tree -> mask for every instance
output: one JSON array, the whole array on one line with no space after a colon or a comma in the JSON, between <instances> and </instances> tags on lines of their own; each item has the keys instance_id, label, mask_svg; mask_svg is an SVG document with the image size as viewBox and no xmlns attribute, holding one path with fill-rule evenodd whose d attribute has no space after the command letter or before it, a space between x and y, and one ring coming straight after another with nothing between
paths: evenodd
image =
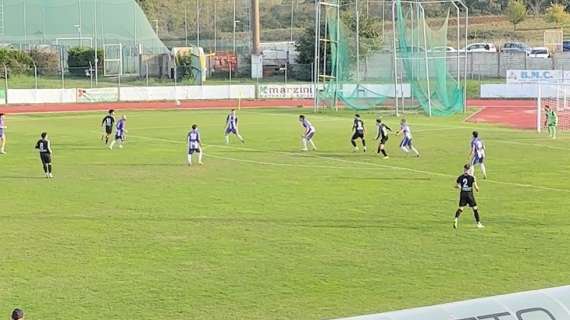
<instances>
[{"instance_id":1,"label":"tree","mask_svg":"<svg viewBox=\"0 0 570 320\"><path fill-rule=\"evenodd\" d=\"M68 49L68 58L67 60L70 73L75 75L84 76L86 75L86 70L88 70L92 67L95 67L95 50L91 48L77 47ZM98 48L97 53L97 59L100 67L103 63L103 50Z\"/></svg>"},{"instance_id":2,"label":"tree","mask_svg":"<svg viewBox=\"0 0 570 320\"><path fill-rule=\"evenodd\" d=\"M570 15L565 11L565 7L562 4L554 3L546 10L545 20L548 22L553 23L560 27L561 26L568 23L570 20Z\"/></svg>"},{"instance_id":3,"label":"tree","mask_svg":"<svg viewBox=\"0 0 570 320\"><path fill-rule=\"evenodd\" d=\"M538 16L540 15L544 8L546 3L547 3L547 0L526 0L526 3L533 15Z\"/></svg>"},{"instance_id":4,"label":"tree","mask_svg":"<svg viewBox=\"0 0 570 320\"><path fill-rule=\"evenodd\" d=\"M526 6L522 0L509 0L508 5L505 11L505 14L510 22L513 24L514 30L517 30L517 25L521 22L526 18L527 10Z\"/></svg>"}]
</instances>

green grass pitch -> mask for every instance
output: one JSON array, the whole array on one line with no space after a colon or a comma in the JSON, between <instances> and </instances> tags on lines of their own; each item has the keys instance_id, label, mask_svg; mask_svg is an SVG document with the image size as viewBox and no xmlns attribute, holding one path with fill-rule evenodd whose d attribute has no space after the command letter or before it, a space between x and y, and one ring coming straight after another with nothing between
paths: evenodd
<instances>
[{"instance_id":1,"label":"green grass pitch","mask_svg":"<svg viewBox=\"0 0 570 320\"><path fill-rule=\"evenodd\" d=\"M317 129L318 152L300 153L299 110L244 110L238 113L246 145L233 141L229 147L222 142L226 111L128 111L129 140L124 150L106 150L99 139L102 113L12 115L8 119L8 154L0 157L0 253L0 314L8 314L13 307L22 307L30 319L323 319L385 311L566 284L570 276L570 227L568 215L570 204L570 138L566 135L555 142L531 132L463 123L463 116L441 119L412 115L409 119L422 159L406 158L398 149L399 137L392 136L387 148L392 157L386 161L375 156L374 113L363 113L369 132L369 153L352 153L349 142L352 112L306 114ZM470 133L476 127L487 144L489 180L480 181L479 205L485 229L476 230L470 210L463 215L458 232L452 230L452 219L459 198L453 184L467 158ZM192 123L199 123L206 147L205 166L186 167L185 136ZM54 180L45 180L34 144L43 129L50 133L54 155ZM386 117L387 124L397 129L398 119Z\"/></svg>"}]
</instances>

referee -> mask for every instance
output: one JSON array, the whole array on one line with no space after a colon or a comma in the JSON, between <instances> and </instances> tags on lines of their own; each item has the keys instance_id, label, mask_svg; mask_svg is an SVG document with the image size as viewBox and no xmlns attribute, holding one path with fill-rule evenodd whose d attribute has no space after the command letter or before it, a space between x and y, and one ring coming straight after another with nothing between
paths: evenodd
<instances>
[{"instance_id":1,"label":"referee","mask_svg":"<svg viewBox=\"0 0 570 320\"><path fill-rule=\"evenodd\" d=\"M458 221L460 216L464 210L467 205L473 210L474 216L477 224L477 228L481 228L485 227L481 223L477 205L474 194L474 191L479 192L479 187L476 181L475 177L470 174L471 166L469 163L464 166L464 173L456 179L456 188L460 190L460 196L459 207L456 212L453 226L454 230L458 228Z\"/></svg>"},{"instance_id":2,"label":"referee","mask_svg":"<svg viewBox=\"0 0 570 320\"><path fill-rule=\"evenodd\" d=\"M51 154L52 156L51 144L48 138L47 132L43 132L41 135L41 139L37 141L35 148L38 149L42 163L43 168L46 178L53 178L52 169L52 163Z\"/></svg>"}]
</instances>

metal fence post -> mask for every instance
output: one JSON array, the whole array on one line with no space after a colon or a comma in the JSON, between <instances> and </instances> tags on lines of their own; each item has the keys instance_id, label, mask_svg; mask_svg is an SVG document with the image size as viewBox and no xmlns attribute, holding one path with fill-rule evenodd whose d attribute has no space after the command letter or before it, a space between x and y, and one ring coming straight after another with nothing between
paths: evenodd
<instances>
[{"instance_id":1,"label":"metal fence post","mask_svg":"<svg viewBox=\"0 0 570 320\"><path fill-rule=\"evenodd\" d=\"M37 66L34 61L33 64L34 62L34 72L35 86L36 91L38 88L38 73Z\"/></svg>"},{"instance_id":2,"label":"metal fence post","mask_svg":"<svg viewBox=\"0 0 570 320\"><path fill-rule=\"evenodd\" d=\"M93 88L93 66L90 60L89 62L89 68L90 84L90 88Z\"/></svg>"},{"instance_id":3,"label":"metal fence post","mask_svg":"<svg viewBox=\"0 0 570 320\"><path fill-rule=\"evenodd\" d=\"M121 100L121 72L118 73L117 82L117 101L120 102Z\"/></svg>"},{"instance_id":4,"label":"metal fence post","mask_svg":"<svg viewBox=\"0 0 570 320\"><path fill-rule=\"evenodd\" d=\"M149 84L149 68L148 63L145 64L146 72L146 85L148 88Z\"/></svg>"},{"instance_id":5,"label":"metal fence post","mask_svg":"<svg viewBox=\"0 0 570 320\"><path fill-rule=\"evenodd\" d=\"M229 95L229 99L231 99L231 95L232 79L232 64L230 61L229 66L229 82L228 89Z\"/></svg>"},{"instance_id":6,"label":"metal fence post","mask_svg":"<svg viewBox=\"0 0 570 320\"><path fill-rule=\"evenodd\" d=\"M8 72L7 67L4 63L4 72L5 82L4 84L5 92L4 94L5 104L8 104Z\"/></svg>"},{"instance_id":7,"label":"metal fence post","mask_svg":"<svg viewBox=\"0 0 570 320\"><path fill-rule=\"evenodd\" d=\"M64 75L65 71L64 62L64 50L62 46L60 49L60 68L62 85L62 89L65 89L65 79Z\"/></svg>"}]
</instances>

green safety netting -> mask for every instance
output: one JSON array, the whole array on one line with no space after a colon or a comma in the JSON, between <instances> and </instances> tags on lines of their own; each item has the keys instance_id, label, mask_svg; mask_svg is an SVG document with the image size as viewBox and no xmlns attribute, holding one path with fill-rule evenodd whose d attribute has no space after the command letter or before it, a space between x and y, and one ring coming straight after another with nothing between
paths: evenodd
<instances>
[{"instance_id":1,"label":"green safety netting","mask_svg":"<svg viewBox=\"0 0 570 320\"><path fill-rule=\"evenodd\" d=\"M419 5L404 5L401 1L397 0L396 5L396 34L398 57L402 62L404 73L404 81L410 83L412 96L425 112L434 115L448 115L464 111L464 89L459 82L448 70L448 62L454 59L448 59L447 47L448 43L448 33L449 11L443 22L439 28L430 28L425 18L424 8Z\"/></svg>"},{"instance_id":2,"label":"green safety netting","mask_svg":"<svg viewBox=\"0 0 570 320\"><path fill-rule=\"evenodd\" d=\"M354 109L371 109L382 105L387 96L394 96L387 91L394 91L393 79L388 70L384 72L381 66L387 62L390 63L390 55L381 52L382 40L377 32L360 32L360 37L357 37L357 29L354 11L341 9L342 14L338 15L337 9L331 6L325 8L325 26L321 32L321 37L329 40L322 43L324 55L329 55L322 71L324 83L324 87L320 92L320 98L326 105L333 105L338 102ZM367 24L367 19L362 22Z\"/></svg>"},{"instance_id":3,"label":"green safety netting","mask_svg":"<svg viewBox=\"0 0 570 320\"><path fill-rule=\"evenodd\" d=\"M125 47L140 48L146 53L158 54L168 52L167 48L158 37L143 11L135 0L2 0L0 7L0 43L4 45L23 46L48 45L55 45L67 47L76 46L86 46L103 48L105 44L120 44Z\"/></svg>"},{"instance_id":4,"label":"green safety netting","mask_svg":"<svg viewBox=\"0 0 570 320\"><path fill-rule=\"evenodd\" d=\"M321 38L327 39L321 42L321 55L325 57L321 67L321 80L324 84L319 94L319 101L331 106L340 103L352 109L371 109L381 107L385 104L387 98L392 99L410 87L413 104L422 108L429 115L448 115L463 111L464 101L464 89L448 70L448 62L456 59L447 56L448 30L449 13L439 28L431 29L422 13L425 9L420 5L404 5L398 0L396 4L396 23L394 35L396 39L396 52L398 83L394 79L394 71L393 40L391 36L381 39L378 33L373 32L374 25L366 27L367 33L360 32L360 37L356 35L356 21L353 9L341 8L339 12L335 6L327 6L323 9L325 22L321 32ZM373 19L364 20L361 16L359 23L374 23Z\"/></svg>"}]
</instances>

